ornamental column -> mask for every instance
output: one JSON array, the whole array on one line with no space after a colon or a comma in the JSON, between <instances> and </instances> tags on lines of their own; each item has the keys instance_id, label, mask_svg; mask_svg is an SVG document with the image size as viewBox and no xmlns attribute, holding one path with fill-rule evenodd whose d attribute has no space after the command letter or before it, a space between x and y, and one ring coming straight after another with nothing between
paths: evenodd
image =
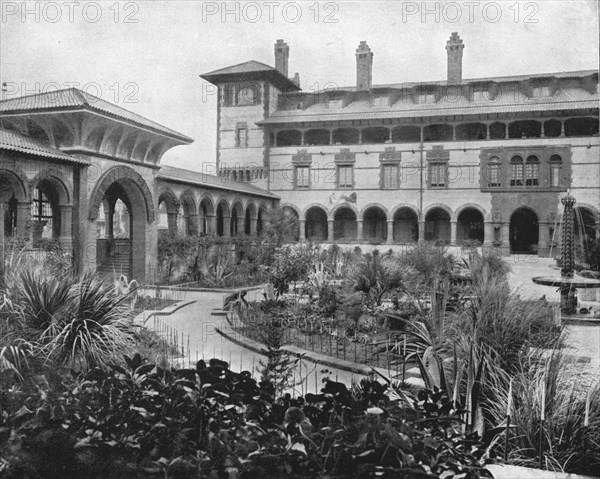
<instances>
[{"instance_id":1,"label":"ornamental column","mask_svg":"<svg viewBox=\"0 0 600 479\"><path fill-rule=\"evenodd\" d=\"M387 223L387 235L386 244L391 244L393 243L393 239L394 221L392 220L388 220Z\"/></svg>"},{"instance_id":2,"label":"ornamental column","mask_svg":"<svg viewBox=\"0 0 600 479\"><path fill-rule=\"evenodd\" d=\"M327 239L329 242L333 242L334 240L334 221L335 220L331 219L329 220L328 221L328 226Z\"/></svg>"},{"instance_id":3,"label":"ornamental column","mask_svg":"<svg viewBox=\"0 0 600 479\"><path fill-rule=\"evenodd\" d=\"M425 221L423 220L419 220L418 225L418 242L424 242L425 240Z\"/></svg>"},{"instance_id":4,"label":"ornamental column","mask_svg":"<svg viewBox=\"0 0 600 479\"><path fill-rule=\"evenodd\" d=\"M68 249L72 247L73 238L72 237L72 215L73 205L59 205L60 219L60 236L59 240L62 246Z\"/></svg>"},{"instance_id":5,"label":"ornamental column","mask_svg":"<svg viewBox=\"0 0 600 479\"><path fill-rule=\"evenodd\" d=\"M231 217L229 216L223 215L223 227L222 236L228 237L231 236Z\"/></svg>"},{"instance_id":6,"label":"ornamental column","mask_svg":"<svg viewBox=\"0 0 600 479\"><path fill-rule=\"evenodd\" d=\"M363 239L363 220L358 220L356 221L357 225L357 232L356 237L357 241L362 241Z\"/></svg>"},{"instance_id":7,"label":"ornamental column","mask_svg":"<svg viewBox=\"0 0 600 479\"><path fill-rule=\"evenodd\" d=\"M257 225L258 219L256 218L251 218L250 221L250 235L252 236L256 236L257 232Z\"/></svg>"}]
</instances>

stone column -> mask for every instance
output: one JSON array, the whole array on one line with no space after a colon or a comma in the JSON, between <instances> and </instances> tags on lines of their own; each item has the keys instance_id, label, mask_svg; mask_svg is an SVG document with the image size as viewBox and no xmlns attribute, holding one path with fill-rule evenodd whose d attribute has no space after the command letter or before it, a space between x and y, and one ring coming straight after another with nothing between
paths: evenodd
<instances>
[{"instance_id":1,"label":"stone column","mask_svg":"<svg viewBox=\"0 0 600 479\"><path fill-rule=\"evenodd\" d=\"M222 236L226 236L227 237L231 236L231 217L229 216L223 215L223 232Z\"/></svg>"},{"instance_id":2,"label":"stone column","mask_svg":"<svg viewBox=\"0 0 600 479\"><path fill-rule=\"evenodd\" d=\"M333 145L333 130L329 130L329 145Z\"/></svg>"},{"instance_id":3,"label":"stone column","mask_svg":"<svg viewBox=\"0 0 600 479\"><path fill-rule=\"evenodd\" d=\"M174 234L178 233L177 232L177 212L167 213L168 221L168 229L169 233Z\"/></svg>"},{"instance_id":4,"label":"stone column","mask_svg":"<svg viewBox=\"0 0 600 479\"><path fill-rule=\"evenodd\" d=\"M502 254L505 255L509 255L510 253L510 224L507 222L503 223L502 224L502 232L501 236L502 244Z\"/></svg>"},{"instance_id":5,"label":"stone column","mask_svg":"<svg viewBox=\"0 0 600 479\"><path fill-rule=\"evenodd\" d=\"M329 242L333 242L334 240L334 221L335 220L331 219L329 220L328 221L328 226L327 239Z\"/></svg>"},{"instance_id":6,"label":"stone column","mask_svg":"<svg viewBox=\"0 0 600 479\"><path fill-rule=\"evenodd\" d=\"M306 131L305 130L301 130L301 146L304 146L306 144L305 135Z\"/></svg>"},{"instance_id":7,"label":"stone column","mask_svg":"<svg viewBox=\"0 0 600 479\"><path fill-rule=\"evenodd\" d=\"M393 239L394 221L392 220L388 220L387 223L387 235L386 244L391 244L393 243Z\"/></svg>"},{"instance_id":8,"label":"stone column","mask_svg":"<svg viewBox=\"0 0 600 479\"><path fill-rule=\"evenodd\" d=\"M207 220L207 229L206 234L216 234L217 228L217 221L216 215L212 214L214 215L208 215L206 216Z\"/></svg>"},{"instance_id":9,"label":"stone column","mask_svg":"<svg viewBox=\"0 0 600 479\"><path fill-rule=\"evenodd\" d=\"M487 221L485 222L484 223L484 246L489 247L493 246L494 236L494 227L492 223L488 221Z\"/></svg>"},{"instance_id":10,"label":"stone column","mask_svg":"<svg viewBox=\"0 0 600 479\"><path fill-rule=\"evenodd\" d=\"M358 144L362 144L362 129L360 128L358 129L359 135L358 140Z\"/></svg>"},{"instance_id":11,"label":"stone column","mask_svg":"<svg viewBox=\"0 0 600 479\"><path fill-rule=\"evenodd\" d=\"M199 229L198 214L194 213L195 214L188 214L187 222L188 224L188 230L189 231L185 232L191 236L197 236L199 232Z\"/></svg>"},{"instance_id":12,"label":"stone column","mask_svg":"<svg viewBox=\"0 0 600 479\"><path fill-rule=\"evenodd\" d=\"M0 199L0 241L4 241L5 235L5 229L4 224L5 220L6 208L7 205L2 201Z\"/></svg>"},{"instance_id":13,"label":"stone column","mask_svg":"<svg viewBox=\"0 0 600 479\"><path fill-rule=\"evenodd\" d=\"M299 220L299 240L302 242L306 241L305 231L306 227L306 220Z\"/></svg>"},{"instance_id":14,"label":"stone column","mask_svg":"<svg viewBox=\"0 0 600 479\"><path fill-rule=\"evenodd\" d=\"M237 234L239 235L243 233L244 233L245 219L244 217L238 217L237 220Z\"/></svg>"},{"instance_id":15,"label":"stone column","mask_svg":"<svg viewBox=\"0 0 600 479\"><path fill-rule=\"evenodd\" d=\"M548 253L549 249L549 224L546 222L539 222L538 226L539 230L538 245L538 255L541 257L546 257Z\"/></svg>"},{"instance_id":16,"label":"stone column","mask_svg":"<svg viewBox=\"0 0 600 479\"><path fill-rule=\"evenodd\" d=\"M418 225L418 242L424 242L425 240L425 221L423 220L419 220Z\"/></svg>"},{"instance_id":17,"label":"stone column","mask_svg":"<svg viewBox=\"0 0 600 479\"><path fill-rule=\"evenodd\" d=\"M251 218L250 221L250 235L252 236L256 236L257 232L257 222L258 222L257 218Z\"/></svg>"},{"instance_id":18,"label":"stone column","mask_svg":"<svg viewBox=\"0 0 600 479\"><path fill-rule=\"evenodd\" d=\"M360 242L361 241L363 240L363 220L358 220L356 221L357 225L357 229L356 240Z\"/></svg>"},{"instance_id":19,"label":"stone column","mask_svg":"<svg viewBox=\"0 0 600 479\"><path fill-rule=\"evenodd\" d=\"M490 124L488 123L486 123L486 140L489 140L490 138Z\"/></svg>"},{"instance_id":20,"label":"stone column","mask_svg":"<svg viewBox=\"0 0 600 479\"><path fill-rule=\"evenodd\" d=\"M104 210L105 222L105 238L109 240L113 239L114 233L113 224L114 204L108 204L108 211Z\"/></svg>"},{"instance_id":21,"label":"stone column","mask_svg":"<svg viewBox=\"0 0 600 479\"><path fill-rule=\"evenodd\" d=\"M457 240L457 221L451 221L450 225L451 227L451 232L450 245L452 246L456 246Z\"/></svg>"},{"instance_id":22,"label":"stone column","mask_svg":"<svg viewBox=\"0 0 600 479\"><path fill-rule=\"evenodd\" d=\"M59 240L62 245L67 249L72 246L72 215L73 205L59 205L60 217L60 236Z\"/></svg>"},{"instance_id":23,"label":"stone column","mask_svg":"<svg viewBox=\"0 0 600 479\"><path fill-rule=\"evenodd\" d=\"M564 120L561 120L561 128L560 137L563 138L565 137Z\"/></svg>"},{"instance_id":24,"label":"stone column","mask_svg":"<svg viewBox=\"0 0 600 479\"><path fill-rule=\"evenodd\" d=\"M27 238L29 234L26 225L29 224L31 215L31 202L23 202L19 201L17 205L16 233L16 235L21 238ZM1 223L0 227L4 228L4 223Z\"/></svg>"}]
</instances>

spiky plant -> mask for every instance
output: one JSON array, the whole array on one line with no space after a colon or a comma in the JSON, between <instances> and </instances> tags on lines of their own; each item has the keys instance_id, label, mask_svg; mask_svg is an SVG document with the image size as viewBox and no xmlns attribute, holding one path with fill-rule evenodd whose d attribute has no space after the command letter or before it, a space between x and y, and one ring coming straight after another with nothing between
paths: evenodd
<instances>
[{"instance_id":1,"label":"spiky plant","mask_svg":"<svg viewBox=\"0 0 600 479\"><path fill-rule=\"evenodd\" d=\"M132 316L125 297L117 297L114 293L114 289L95 277L88 274L70 288L68 303L59 320L48 327L44 334L48 340L45 349L48 359L58 364L68 365L74 368L83 369L98 366L103 367L110 361L119 360L125 354L131 354L134 348L134 333Z\"/></svg>"}]
</instances>

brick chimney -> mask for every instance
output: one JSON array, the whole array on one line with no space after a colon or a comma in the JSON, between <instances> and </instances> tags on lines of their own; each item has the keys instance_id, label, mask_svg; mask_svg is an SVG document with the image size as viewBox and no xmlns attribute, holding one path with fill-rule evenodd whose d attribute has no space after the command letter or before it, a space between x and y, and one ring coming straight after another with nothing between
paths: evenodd
<instances>
[{"instance_id":1,"label":"brick chimney","mask_svg":"<svg viewBox=\"0 0 600 479\"><path fill-rule=\"evenodd\" d=\"M275 60L275 68L286 77L288 77L289 46L282 39L278 39L274 46Z\"/></svg>"},{"instance_id":2,"label":"brick chimney","mask_svg":"<svg viewBox=\"0 0 600 479\"><path fill-rule=\"evenodd\" d=\"M370 90L372 83L372 72L373 58L374 54L372 53L370 48L365 41L361 41L356 51L357 77L357 82L356 86L358 91L363 90Z\"/></svg>"},{"instance_id":3,"label":"brick chimney","mask_svg":"<svg viewBox=\"0 0 600 479\"><path fill-rule=\"evenodd\" d=\"M447 55L447 84L458 84L462 83L462 60L464 45L457 32L453 32L446 45Z\"/></svg>"},{"instance_id":4,"label":"brick chimney","mask_svg":"<svg viewBox=\"0 0 600 479\"><path fill-rule=\"evenodd\" d=\"M298 72L296 72L293 79L290 80L294 83L294 84L300 88L300 76Z\"/></svg>"}]
</instances>

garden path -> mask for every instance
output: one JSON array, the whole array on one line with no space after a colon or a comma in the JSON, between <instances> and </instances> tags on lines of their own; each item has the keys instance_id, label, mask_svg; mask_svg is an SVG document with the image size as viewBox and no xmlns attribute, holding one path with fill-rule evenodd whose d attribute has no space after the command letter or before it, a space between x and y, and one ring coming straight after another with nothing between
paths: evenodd
<instances>
[{"instance_id":1,"label":"garden path","mask_svg":"<svg viewBox=\"0 0 600 479\"><path fill-rule=\"evenodd\" d=\"M230 341L217 332L217 328L222 328L227 324L224 316L210 314L213 310L222 308L224 293L208 292L191 292L187 291L178 293L183 301L195 300L196 302L177 311L163 320L176 330L180 336L183 332L185 345L189 334L190 363L195 364L196 358L203 359L209 359L213 357L229 362L233 371L248 370L258 367L259 361L265 357ZM322 381L326 376L347 384L360 379L359 375L343 370L327 366L315 368L313 363L303 362L302 368L297 368L296 373L297 383L302 379L302 386L297 386L296 394L300 394L320 392ZM152 327L153 322L151 318L147 323L147 327ZM330 376L322 373L325 368L330 371ZM255 370L254 376L257 380L259 376ZM187 364L187 351L185 362ZM255 299L250 296L250 300Z\"/></svg>"}]
</instances>

